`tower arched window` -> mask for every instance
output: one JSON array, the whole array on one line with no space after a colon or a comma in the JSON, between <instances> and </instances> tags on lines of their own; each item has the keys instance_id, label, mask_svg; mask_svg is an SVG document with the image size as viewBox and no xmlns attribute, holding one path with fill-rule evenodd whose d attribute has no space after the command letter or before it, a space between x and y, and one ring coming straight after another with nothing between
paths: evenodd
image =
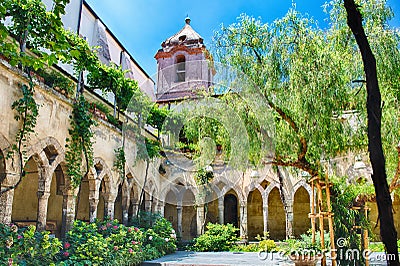
<instances>
[{"instance_id":1,"label":"tower arched window","mask_svg":"<svg viewBox=\"0 0 400 266\"><path fill-rule=\"evenodd\" d=\"M185 62L186 60L184 55L178 55L176 58L176 82L184 82L185 80L186 67Z\"/></svg>"}]
</instances>

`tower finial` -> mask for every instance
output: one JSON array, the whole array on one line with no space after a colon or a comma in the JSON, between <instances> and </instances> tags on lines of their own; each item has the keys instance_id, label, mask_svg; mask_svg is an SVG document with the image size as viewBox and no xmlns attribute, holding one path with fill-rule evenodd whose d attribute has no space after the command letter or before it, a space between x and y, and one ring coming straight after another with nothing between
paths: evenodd
<instances>
[{"instance_id":1,"label":"tower finial","mask_svg":"<svg viewBox=\"0 0 400 266\"><path fill-rule=\"evenodd\" d=\"M186 24L190 24L191 20L189 16L188 17L188 13L185 19Z\"/></svg>"}]
</instances>

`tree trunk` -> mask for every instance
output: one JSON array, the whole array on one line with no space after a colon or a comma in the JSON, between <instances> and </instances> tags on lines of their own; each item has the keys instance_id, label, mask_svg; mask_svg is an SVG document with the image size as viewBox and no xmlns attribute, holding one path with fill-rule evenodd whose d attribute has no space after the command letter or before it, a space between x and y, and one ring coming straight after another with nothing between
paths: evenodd
<instances>
[{"instance_id":1,"label":"tree trunk","mask_svg":"<svg viewBox=\"0 0 400 266\"><path fill-rule=\"evenodd\" d=\"M397 233L394 224L392 208L392 202L388 185L385 167L385 158L383 152L381 134L381 118L382 114L381 105L381 96L378 83L376 65L376 61L371 49L362 24L362 16L353 0L344 0L344 4L347 14L347 23L355 37L361 53L365 71L367 84L367 103L368 125L368 147L370 159L373 170L372 179L374 184L378 209L380 224L380 232L382 240L386 248L388 255L388 265L400 265L397 244Z\"/></svg>"}]
</instances>

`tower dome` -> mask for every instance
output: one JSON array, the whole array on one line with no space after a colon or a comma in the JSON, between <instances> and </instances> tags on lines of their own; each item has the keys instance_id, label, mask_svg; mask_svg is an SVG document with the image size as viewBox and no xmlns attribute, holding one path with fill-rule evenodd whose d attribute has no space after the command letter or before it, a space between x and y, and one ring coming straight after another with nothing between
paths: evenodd
<instances>
[{"instance_id":1,"label":"tower dome","mask_svg":"<svg viewBox=\"0 0 400 266\"><path fill-rule=\"evenodd\" d=\"M170 50L175 46L180 45L184 45L190 47L206 47L203 43L203 38L192 28L190 24L191 20L188 16L185 19L185 24L183 28L178 32L172 36L166 39L161 45L163 49L161 49L165 52L168 52Z\"/></svg>"},{"instance_id":2,"label":"tower dome","mask_svg":"<svg viewBox=\"0 0 400 266\"><path fill-rule=\"evenodd\" d=\"M210 69L209 58L209 54L203 42L203 38L192 27L190 18L186 16L183 28L175 34L164 41L155 56L158 65L157 80L157 91L156 96L158 104L168 104L188 98L196 97L196 90L209 87L212 81L213 72Z\"/></svg>"}]
</instances>

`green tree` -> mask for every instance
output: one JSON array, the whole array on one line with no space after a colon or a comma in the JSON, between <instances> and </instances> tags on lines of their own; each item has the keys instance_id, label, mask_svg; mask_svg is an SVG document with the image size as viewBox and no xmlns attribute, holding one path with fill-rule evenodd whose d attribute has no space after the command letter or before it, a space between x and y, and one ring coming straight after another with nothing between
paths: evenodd
<instances>
[{"instance_id":1,"label":"green tree","mask_svg":"<svg viewBox=\"0 0 400 266\"><path fill-rule=\"evenodd\" d=\"M332 1L325 6L331 17L330 29L324 30L320 29L313 19L301 15L293 8L282 18L270 24L264 24L258 20L242 15L237 23L224 28L215 35L216 56L224 63L228 64L244 75L249 86L243 86L236 90L229 89L224 97L230 97L226 102L236 109L245 122L247 130L255 133L248 135L257 143L265 144L268 139L257 116L264 115L256 109L265 104L272 110L276 129L273 137L275 154L267 154L268 150L263 150L264 145L259 145L261 162L284 167L294 167L307 172L312 176L323 176L325 171L322 162L351 151L366 151L367 142L366 109L364 103L367 93L360 87L354 86L356 80L364 80L363 63L359 54L355 52L357 47L346 24L346 16L341 1ZM391 173L399 173L398 147L399 135L399 83L398 79L399 67L399 37L398 32L386 25L392 14L385 1L359 1L362 7L365 26L373 49L377 56L378 75L384 88L385 105L383 109L383 118L389 119L383 124L384 140L383 146L389 155L388 165ZM246 103L246 94L261 92L262 97L260 101L251 100ZM398 185L397 178L398 174L394 174L393 189ZM243 110L243 105L257 114L251 117L251 112Z\"/></svg>"},{"instance_id":2,"label":"green tree","mask_svg":"<svg viewBox=\"0 0 400 266\"><path fill-rule=\"evenodd\" d=\"M34 97L34 83L31 74L31 69L36 70L42 68L46 65L51 65L57 62L60 58L64 58L63 51L67 42L62 27L61 16L64 12L65 5L70 1L64 0L60 0L54 1L53 10L47 12L45 6L42 1L36 0L25 0L21 1L9 0L5 0L0 3L0 41L2 44L0 47L0 54L9 59L11 65L18 66L28 74L28 85L24 84L21 85L21 91L22 97L12 103L12 109L16 111L15 119L22 124L16 135L16 142L7 156L11 156L15 151L19 159L19 165L20 171L18 181L12 186L0 191L0 194L4 193L17 187L25 176L24 165L26 161L25 154L26 144L34 130L37 119L39 106L36 103ZM29 54L27 51L27 46L30 50Z\"/></svg>"}]
</instances>

